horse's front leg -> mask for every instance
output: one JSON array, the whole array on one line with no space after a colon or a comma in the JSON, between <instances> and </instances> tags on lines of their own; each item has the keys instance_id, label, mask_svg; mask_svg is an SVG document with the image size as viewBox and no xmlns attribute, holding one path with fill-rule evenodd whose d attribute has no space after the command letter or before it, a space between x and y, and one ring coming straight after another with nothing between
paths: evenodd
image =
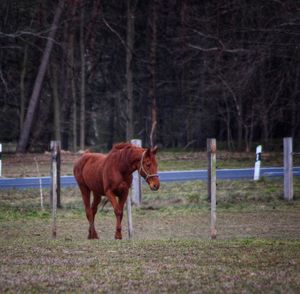
<instances>
[{"instance_id":1,"label":"horse's front leg","mask_svg":"<svg viewBox=\"0 0 300 294\"><path fill-rule=\"evenodd\" d=\"M122 192L119 197L119 203L116 198L117 197L112 191L108 191L106 194L108 198L111 202L114 209L114 211L116 218L116 226L115 239L122 239L122 223L123 215L124 205L127 199L128 194L128 190Z\"/></svg>"},{"instance_id":2,"label":"horse's front leg","mask_svg":"<svg viewBox=\"0 0 300 294\"><path fill-rule=\"evenodd\" d=\"M121 194L119 198L119 214L116 214L117 222L116 228L115 239L122 239L122 222L123 216L124 206L127 200L128 195L128 191L126 191Z\"/></svg>"}]
</instances>

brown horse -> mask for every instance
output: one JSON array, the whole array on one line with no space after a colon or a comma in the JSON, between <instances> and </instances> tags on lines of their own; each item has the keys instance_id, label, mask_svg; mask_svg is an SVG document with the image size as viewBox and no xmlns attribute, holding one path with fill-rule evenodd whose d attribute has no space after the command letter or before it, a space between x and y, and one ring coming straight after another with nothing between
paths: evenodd
<instances>
[{"instance_id":1,"label":"brown horse","mask_svg":"<svg viewBox=\"0 0 300 294\"><path fill-rule=\"evenodd\" d=\"M140 175L144 178L152 190L155 191L159 189L160 183L157 171L157 167L156 157L157 147L150 149L146 149L126 143L120 143L115 145L111 151L106 155L98 153L85 152L77 161L74 165L74 175L81 191L87 218L89 222L89 239L99 239L94 224L95 215L102 196L106 196L113 206L116 219L116 226L115 239L122 239L122 228L121 224L123 216L123 209L127 199L130 186L132 182L132 173L137 169ZM90 192L92 191L94 196L92 205L90 201Z\"/></svg>"}]
</instances>

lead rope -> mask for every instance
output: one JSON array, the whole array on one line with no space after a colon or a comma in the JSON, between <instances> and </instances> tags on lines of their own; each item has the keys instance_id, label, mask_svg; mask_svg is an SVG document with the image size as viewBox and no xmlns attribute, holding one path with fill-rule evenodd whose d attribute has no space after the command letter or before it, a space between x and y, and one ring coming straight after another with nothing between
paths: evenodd
<instances>
[{"instance_id":1,"label":"lead rope","mask_svg":"<svg viewBox=\"0 0 300 294\"><path fill-rule=\"evenodd\" d=\"M146 178L145 178L146 180L151 177L158 177L158 174L149 174L145 169L143 165L143 162L145 154L147 150L145 150L142 155L140 164L139 173L141 176L141 171L142 171L146 174Z\"/></svg>"}]
</instances>

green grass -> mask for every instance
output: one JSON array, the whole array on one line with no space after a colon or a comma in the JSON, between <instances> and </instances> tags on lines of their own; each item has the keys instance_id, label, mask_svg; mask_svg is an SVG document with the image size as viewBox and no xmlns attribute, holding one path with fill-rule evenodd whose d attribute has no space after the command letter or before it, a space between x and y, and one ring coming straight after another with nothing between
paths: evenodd
<instances>
[{"instance_id":1,"label":"green grass","mask_svg":"<svg viewBox=\"0 0 300 294\"><path fill-rule=\"evenodd\" d=\"M282 179L270 179L264 178L259 181L244 180L234 181L222 180L217 181L217 205L218 209L253 211L278 208L285 209L292 205L299 205L300 195L300 177L294 177L294 197L295 201L289 203L283 200L283 184ZM183 209L189 209L194 208L208 211L209 205L207 198L207 183L204 181L192 181L188 182L180 182L162 183L158 192L152 192L146 184L142 186L142 209L146 210ZM19 211L23 211L30 214L32 210L36 210L40 208L40 193L39 189L26 189L22 190L0 190L0 212L0 222L6 214L13 214ZM83 209L79 188L64 188L61 192L62 206L66 209ZM49 207L49 189L44 189L43 194L45 207ZM104 210L110 207L108 203Z\"/></svg>"},{"instance_id":2,"label":"green grass","mask_svg":"<svg viewBox=\"0 0 300 294\"><path fill-rule=\"evenodd\" d=\"M38 210L35 208L27 208L15 207L1 206L0 209L0 223L2 222L14 220L23 219L39 218L41 219L46 218L48 219L50 214L50 210Z\"/></svg>"}]
</instances>

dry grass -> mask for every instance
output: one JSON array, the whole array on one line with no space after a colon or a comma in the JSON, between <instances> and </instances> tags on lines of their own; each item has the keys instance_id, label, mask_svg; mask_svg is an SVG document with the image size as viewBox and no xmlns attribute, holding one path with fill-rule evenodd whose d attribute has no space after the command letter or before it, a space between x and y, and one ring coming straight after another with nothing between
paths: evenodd
<instances>
[{"instance_id":1,"label":"dry grass","mask_svg":"<svg viewBox=\"0 0 300 294\"><path fill-rule=\"evenodd\" d=\"M96 225L101 240L86 240L88 225L82 206L78 189L62 189L62 209L58 209L57 224L57 239L51 239L51 214L47 207L43 212L39 206L40 196L38 190L0 190L0 293L162 293L300 293L300 179L295 177L295 201L288 203L282 200L282 180L263 180L257 182L247 181L219 181L217 191L217 225L218 235L217 240L210 241L210 215L205 182L163 183L159 192L153 193L144 185L143 190L143 207L133 209L134 239L129 241L127 235L126 214L124 218L123 241L113 240L115 221L111 206L107 205L97 214ZM169 155L164 153L165 166L173 166ZM195 162L194 155L183 160L183 162ZM48 202L49 190L44 190L45 202ZM67 171L71 166L71 159L64 164ZM30 175L30 165L24 164L24 169Z\"/></svg>"},{"instance_id":2,"label":"dry grass","mask_svg":"<svg viewBox=\"0 0 300 294\"><path fill-rule=\"evenodd\" d=\"M144 203L142 207L133 209L134 239L130 241L127 236L126 214L124 218L123 241L113 240L115 221L113 212L109 204L97 214L96 225L101 240L86 241L88 225L78 191L73 189L64 189L62 196L64 208L57 211L57 239L51 239L51 215L49 210L41 211L37 202L28 206L28 202L33 201L36 190L12 191L1 191L0 226L0 292L5 293L93 293L218 293L222 292L235 293L300 293L300 203L297 199L292 203L287 203L279 198L280 192L276 192L281 185L280 181L261 181L257 183L224 181L218 184L224 189L219 195L217 218L218 239L211 242L209 230L210 214L204 192L204 184L199 182L163 185L160 192L150 194L144 186ZM241 187L247 187L248 194ZM263 197L269 193L268 199Z\"/></svg>"},{"instance_id":3,"label":"dry grass","mask_svg":"<svg viewBox=\"0 0 300 294\"><path fill-rule=\"evenodd\" d=\"M45 213L34 216L24 212L1 223L0 236L0 292L17 293L74 293L90 292L111 293L218 293L222 292L237 293L300 293L300 229L296 224L300 222L299 209L292 206L290 210L284 209L276 211L243 213L221 211L218 215L218 240L209 241L209 212L195 209L158 210L135 210L133 214L135 235L134 240L127 240L125 225L125 241L113 241L114 219L111 211L100 213L97 218L97 227L100 232L101 240L92 241L86 240L87 232L87 224L83 211L73 210L60 210L58 216L58 236L56 240L50 239L51 225L50 215Z\"/></svg>"}]
</instances>

